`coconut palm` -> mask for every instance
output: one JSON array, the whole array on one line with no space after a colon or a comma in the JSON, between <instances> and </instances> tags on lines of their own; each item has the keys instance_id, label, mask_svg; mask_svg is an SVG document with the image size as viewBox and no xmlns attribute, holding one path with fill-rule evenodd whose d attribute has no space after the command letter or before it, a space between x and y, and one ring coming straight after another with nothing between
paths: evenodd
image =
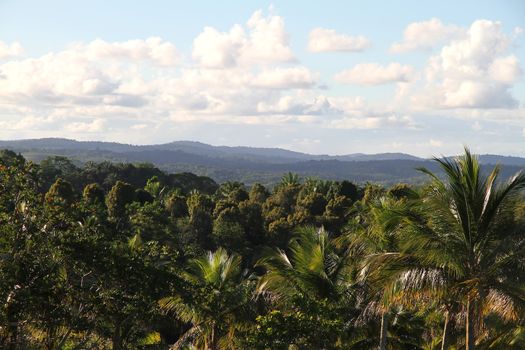
<instances>
[{"instance_id":1,"label":"coconut palm","mask_svg":"<svg viewBox=\"0 0 525 350\"><path fill-rule=\"evenodd\" d=\"M259 260L258 265L266 268L266 273L260 278L257 289L259 293L269 291L279 297L285 297L299 293L314 298L335 300L343 295L347 291L352 282L352 260L348 250L338 254L333 241L329 238L329 234L323 229L317 229L313 227L299 228L296 235L289 243L289 253L280 249L273 251L267 252L266 256Z\"/></svg>"},{"instance_id":2,"label":"coconut palm","mask_svg":"<svg viewBox=\"0 0 525 350\"><path fill-rule=\"evenodd\" d=\"M287 174L283 175L279 184L281 186L296 186L300 184L300 179L297 173L288 172Z\"/></svg>"},{"instance_id":3,"label":"coconut palm","mask_svg":"<svg viewBox=\"0 0 525 350\"><path fill-rule=\"evenodd\" d=\"M192 343L198 347L208 350L233 347L235 332L242 324L242 316L250 299L250 292L246 282L248 278L241 272L241 258L236 255L229 255L222 247L214 252L209 252L206 256L189 261L188 267L183 276L184 280L188 283L188 290L177 295L164 298L159 301L160 308L168 312L174 311L182 321L190 323L191 327L179 340L174 347L179 348L185 344Z\"/></svg>"},{"instance_id":4,"label":"coconut palm","mask_svg":"<svg viewBox=\"0 0 525 350\"><path fill-rule=\"evenodd\" d=\"M266 297L275 305L279 305L285 313L298 323L293 329L294 339L292 344L305 349L321 349L330 348L363 349L362 345L368 341L355 326L359 296L359 289L355 282L356 268L349 249L343 250L338 249L325 230L309 227L298 229L295 237L291 239L287 250L271 250L258 262L258 266L262 267L267 271L259 280L257 291ZM291 327L286 322L282 327ZM353 342L350 347L349 341Z\"/></svg>"},{"instance_id":5,"label":"coconut palm","mask_svg":"<svg viewBox=\"0 0 525 350\"><path fill-rule=\"evenodd\" d=\"M438 298L445 300L456 299L460 303L465 322L465 350L474 350L476 339L483 327L483 316L490 312L496 313L505 319L522 319L525 305L525 270L523 264L525 256L525 238L514 225L513 216L520 190L525 187L525 175L517 174L505 183L497 182L500 169L497 165L488 176L483 176L478 159L465 147L465 155L452 159L436 159L444 173L445 180L426 169L420 169L430 176L432 181L423 199L393 213L400 220L401 254L385 254L379 258L394 281L391 285L403 286L405 297ZM446 348L447 341L443 338L442 349Z\"/></svg>"},{"instance_id":6,"label":"coconut palm","mask_svg":"<svg viewBox=\"0 0 525 350\"><path fill-rule=\"evenodd\" d=\"M379 350L385 350L387 347L389 313L391 306L391 290L385 290L380 279L375 278L373 262L380 256L398 251L395 216L389 214L397 207L404 204L404 199L398 200L392 197L383 196L370 201L368 204L358 203L354 206L354 214L353 219L348 226L347 233L343 236L342 241L351 246L353 250L359 251L363 259L363 265L361 271L360 278L369 286L369 306L366 311L371 311L374 316L378 313L381 313L379 344Z\"/></svg>"}]
</instances>

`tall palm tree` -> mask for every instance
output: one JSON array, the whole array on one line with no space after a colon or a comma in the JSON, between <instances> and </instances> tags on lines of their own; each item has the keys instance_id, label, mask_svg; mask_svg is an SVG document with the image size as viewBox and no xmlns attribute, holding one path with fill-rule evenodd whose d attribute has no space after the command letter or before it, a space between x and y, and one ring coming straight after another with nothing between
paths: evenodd
<instances>
[{"instance_id":1,"label":"tall palm tree","mask_svg":"<svg viewBox=\"0 0 525 350\"><path fill-rule=\"evenodd\" d=\"M501 169L497 165L487 176L483 175L477 158L465 147L465 155L452 159L435 159L443 170L445 180L426 169L420 169L430 176L432 181L424 197L417 204L393 214L400 219L401 253L381 256L384 265L397 285L402 285L407 297L455 298L461 303L465 321L465 349L472 350L476 348L476 339L482 328L484 313L493 312L507 319L523 319L525 307L525 270L523 264L525 256L525 238L513 223L513 212L516 207L516 199L525 185L525 176L519 173L504 183L497 181ZM446 348L446 339L442 339L442 349Z\"/></svg>"},{"instance_id":2,"label":"tall palm tree","mask_svg":"<svg viewBox=\"0 0 525 350\"><path fill-rule=\"evenodd\" d=\"M373 268L373 264L369 264L369 261L375 261L376 257L398 251L397 235L395 230L396 226L396 221L390 212L398 206L403 204L404 199L398 200L386 196L382 196L367 203L357 203L354 207L355 214L354 219L349 225L349 229L343 239L347 243L355 250L360 251L363 258L363 265L361 271L361 279L369 286L370 306L374 310L373 314L380 313L381 315L379 345L379 350L386 350L387 346L389 315L391 304L390 291L384 289L380 279L374 278Z\"/></svg>"},{"instance_id":3,"label":"tall palm tree","mask_svg":"<svg viewBox=\"0 0 525 350\"><path fill-rule=\"evenodd\" d=\"M187 270L182 274L185 281L189 283L188 290L184 293L164 298L159 301L160 308L168 312L174 311L182 321L190 323L192 327L179 339L174 348L179 348L185 344L192 343L203 349L210 350L232 347L235 332L242 323L241 318L250 299L250 293L246 284L247 279L241 269L241 258L236 255L229 255L222 247L214 252L209 252L206 256L194 259L189 262Z\"/></svg>"}]
</instances>

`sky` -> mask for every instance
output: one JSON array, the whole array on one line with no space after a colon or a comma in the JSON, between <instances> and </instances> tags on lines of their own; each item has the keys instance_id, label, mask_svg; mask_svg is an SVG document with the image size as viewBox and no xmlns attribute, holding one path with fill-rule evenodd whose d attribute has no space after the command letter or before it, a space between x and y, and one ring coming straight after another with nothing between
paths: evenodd
<instances>
[{"instance_id":1,"label":"sky","mask_svg":"<svg viewBox=\"0 0 525 350\"><path fill-rule=\"evenodd\" d=\"M1 140L52 137L122 142L133 144L157 144L180 140L190 140L229 146L277 147L317 154L403 152L421 156L458 154L465 144L478 153L525 156L525 0L481 1L239 1L139 1L125 0L57 1L0 0L0 136Z\"/></svg>"}]
</instances>

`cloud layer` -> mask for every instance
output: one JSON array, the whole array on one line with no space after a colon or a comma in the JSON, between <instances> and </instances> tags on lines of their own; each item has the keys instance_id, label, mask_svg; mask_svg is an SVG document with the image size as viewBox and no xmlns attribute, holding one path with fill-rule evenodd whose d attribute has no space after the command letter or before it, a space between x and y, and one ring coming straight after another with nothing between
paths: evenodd
<instances>
[{"instance_id":1,"label":"cloud layer","mask_svg":"<svg viewBox=\"0 0 525 350\"><path fill-rule=\"evenodd\" d=\"M195 128L221 125L242 126L299 126L321 130L388 130L397 129L412 130L425 128L425 118L447 111L447 118L474 118L472 131L483 132L482 121L513 120L524 128L525 113L512 89L523 78L520 60L514 51L519 29L510 34L505 32L500 22L479 19L466 27L443 23L437 18L408 24L401 40L381 49L383 61L366 62L357 53L371 48L371 40L361 35L351 35L320 27L314 28L308 33L307 51L315 53L307 63L301 59L301 51L293 46L283 17L257 10L244 24L235 24L225 31L207 26L194 38L190 52L180 52L173 41L157 37L111 42L102 39L73 43L64 49L37 57L27 56L19 43L0 43L0 138L27 136L66 136L80 138L104 137L155 142L154 137L173 138L172 133ZM339 65L352 62L341 69L323 68L311 63L329 56L325 52L340 52ZM402 59L412 51L423 51L428 56L418 64ZM445 143L434 138L427 143L437 147Z\"/></svg>"}]
</instances>

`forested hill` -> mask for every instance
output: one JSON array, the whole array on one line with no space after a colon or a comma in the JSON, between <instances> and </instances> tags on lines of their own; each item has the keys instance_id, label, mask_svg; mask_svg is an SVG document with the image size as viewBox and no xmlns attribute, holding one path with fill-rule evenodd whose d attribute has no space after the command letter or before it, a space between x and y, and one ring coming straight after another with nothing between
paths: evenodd
<instances>
[{"instance_id":1,"label":"forested hill","mask_svg":"<svg viewBox=\"0 0 525 350\"><path fill-rule=\"evenodd\" d=\"M38 162L50 156L67 156L79 165L91 161L131 162L136 163L151 163L167 172L190 172L211 177L217 182L240 181L249 184L259 182L268 185L276 183L285 172L293 172L305 177L307 176L338 180L345 179L360 183L369 181L386 184L391 184L399 182L421 183L426 178L415 169L424 166L436 171L436 164L430 160L401 153L390 153L372 154L352 153L337 156L308 154L277 148L262 148L214 146L192 141L180 141L156 145L132 145L109 142L78 141L57 138L0 141L0 149L9 149L21 153L27 158ZM525 167L525 158L490 155L480 155L480 163L503 165L503 175L508 176Z\"/></svg>"}]
</instances>

